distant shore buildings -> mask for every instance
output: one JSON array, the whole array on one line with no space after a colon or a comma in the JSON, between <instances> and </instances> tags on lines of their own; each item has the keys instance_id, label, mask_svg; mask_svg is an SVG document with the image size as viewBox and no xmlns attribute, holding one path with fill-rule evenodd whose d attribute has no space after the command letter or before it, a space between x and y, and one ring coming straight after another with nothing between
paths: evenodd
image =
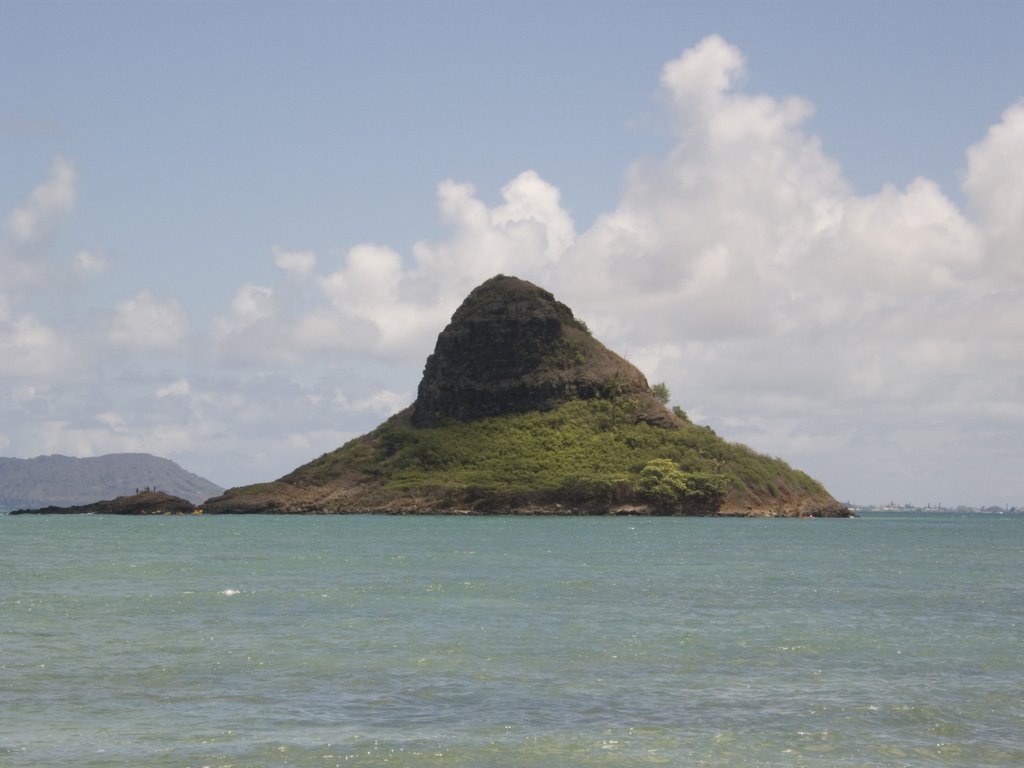
<instances>
[{"instance_id":1,"label":"distant shore buildings","mask_svg":"<svg viewBox=\"0 0 1024 768\"><path fill-rule=\"evenodd\" d=\"M958 513L995 514L1024 514L1024 506L993 506L977 507L962 505L948 507L941 504L928 504L923 506L909 503L901 504L890 502L883 505L866 505L851 503L846 504L856 512L927 512Z\"/></svg>"}]
</instances>

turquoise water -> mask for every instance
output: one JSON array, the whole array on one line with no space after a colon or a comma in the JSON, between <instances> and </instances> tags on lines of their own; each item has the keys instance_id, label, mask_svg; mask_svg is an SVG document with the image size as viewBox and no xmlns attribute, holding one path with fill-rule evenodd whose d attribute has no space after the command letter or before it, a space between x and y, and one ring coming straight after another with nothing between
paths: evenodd
<instances>
[{"instance_id":1,"label":"turquoise water","mask_svg":"<svg viewBox=\"0 0 1024 768\"><path fill-rule=\"evenodd\" d=\"M125 518L96 516L0 518L0 766L617 766L1024 766L1024 516L872 515L856 520L786 520L326 517Z\"/></svg>"}]
</instances>

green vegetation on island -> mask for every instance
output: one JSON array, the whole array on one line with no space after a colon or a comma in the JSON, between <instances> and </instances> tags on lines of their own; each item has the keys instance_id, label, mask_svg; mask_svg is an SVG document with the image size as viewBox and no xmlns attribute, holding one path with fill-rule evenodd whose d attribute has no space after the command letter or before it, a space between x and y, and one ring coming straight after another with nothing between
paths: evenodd
<instances>
[{"instance_id":1,"label":"green vegetation on island","mask_svg":"<svg viewBox=\"0 0 1024 768\"><path fill-rule=\"evenodd\" d=\"M618 400L571 401L549 411L503 416L426 428L413 427L408 410L395 416L371 433L292 472L279 482L298 489L328 488L338 476L356 476L362 489L359 506L430 511L439 508L495 512L516 509L552 511L558 505L568 506L565 512L649 512L657 514L716 514L728 500L732 510L782 508L805 497L827 503L829 497L820 484L780 460L759 455L747 447L722 440L710 428L689 424L671 430L636 420L636 405L629 397Z\"/></svg>"}]
</instances>

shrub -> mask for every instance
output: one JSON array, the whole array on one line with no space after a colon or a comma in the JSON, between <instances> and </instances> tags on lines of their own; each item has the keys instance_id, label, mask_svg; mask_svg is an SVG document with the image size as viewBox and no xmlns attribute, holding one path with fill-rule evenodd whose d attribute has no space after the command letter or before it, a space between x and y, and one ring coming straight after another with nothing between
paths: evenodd
<instances>
[{"instance_id":1,"label":"shrub","mask_svg":"<svg viewBox=\"0 0 1024 768\"><path fill-rule=\"evenodd\" d=\"M717 510L724 499L727 488L727 480L721 475L702 471L694 472L683 472L673 460L659 457L647 463L639 473L638 490L642 497L663 511L676 511L690 513L707 513Z\"/></svg>"}]
</instances>

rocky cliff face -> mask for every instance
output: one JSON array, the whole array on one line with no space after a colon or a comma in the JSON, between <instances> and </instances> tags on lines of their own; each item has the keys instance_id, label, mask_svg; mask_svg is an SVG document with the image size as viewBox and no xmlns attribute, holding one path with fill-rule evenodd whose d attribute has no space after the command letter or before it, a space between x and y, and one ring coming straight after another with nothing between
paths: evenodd
<instances>
[{"instance_id":1,"label":"rocky cliff face","mask_svg":"<svg viewBox=\"0 0 1024 768\"><path fill-rule=\"evenodd\" d=\"M449 419L469 421L492 416L549 410L572 400L607 399L614 397L633 397L639 402L638 419L662 426L675 426L678 420L660 404L653 395L642 372L595 340L567 306L556 300L549 292L518 278L499 275L480 285L467 297L438 338L434 353L428 357L413 411L412 424L422 427L437 426Z\"/></svg>"}]
</instances>

